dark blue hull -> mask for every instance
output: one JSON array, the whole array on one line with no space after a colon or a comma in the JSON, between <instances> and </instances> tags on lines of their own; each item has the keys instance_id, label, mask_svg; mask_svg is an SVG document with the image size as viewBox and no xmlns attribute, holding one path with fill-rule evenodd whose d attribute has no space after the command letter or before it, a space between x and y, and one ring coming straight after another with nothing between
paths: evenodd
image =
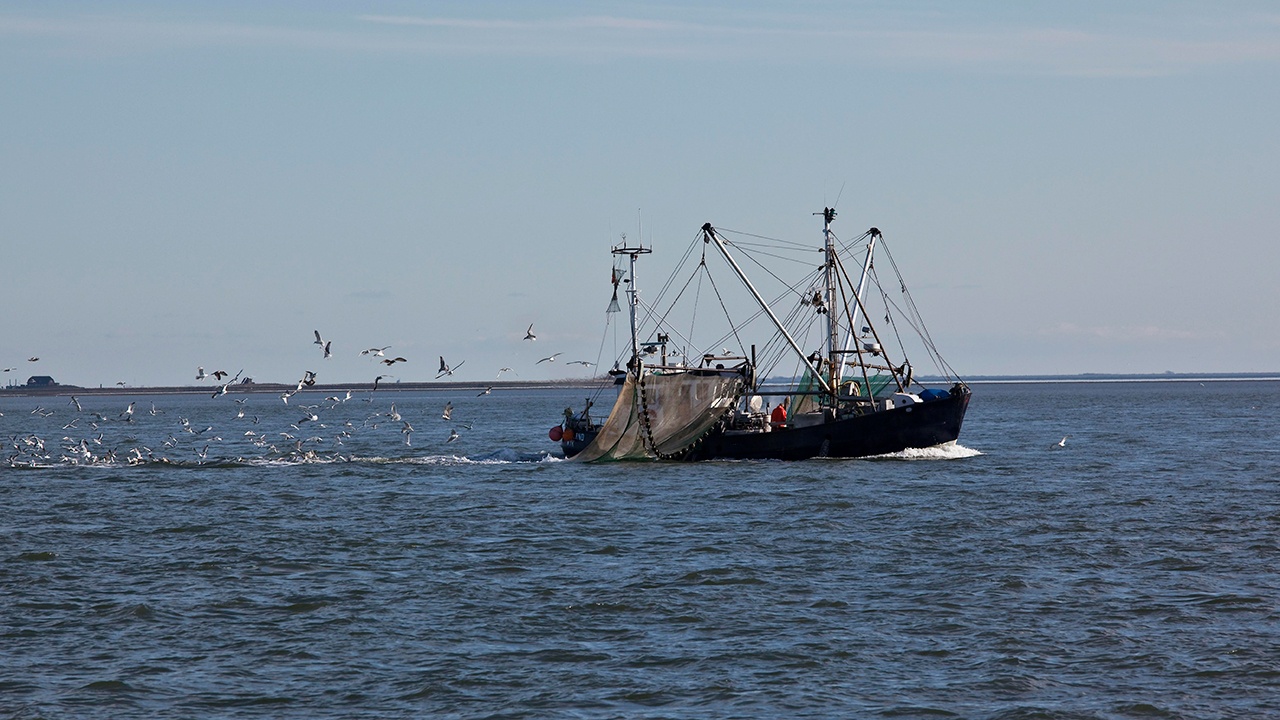
<instances>
[{"instance_id":1,"label":"dark blue hull","mask_svg":"<svg viewBox=\"0 0 1280 720\"><path fill-rule=\"evenodd\" d=\"M727 432L720 426L701 440L680 459L691 461L723 459L802 460L816 457L853 458L887 454L913 448L925 448L957 441L971 395L966 389L935 400L806 427L786 427L768 432L737 433ZM562 444L566 457L574 457L595 437L593 432L575 437L574 441Z\"/></svg>"},{"instance_id":2,"label":"dark blue hull","mask_svg":"<svg viewBox=\"0 0 1280 720\"><path fill-rule=\"evenodd\" d=\"M971 394L965 390L940 399L806 427L788 427L765 433L745 433L713 432L687 453L688 460L747 459L802 460L817 457L850 458L887 454L913 448L925 448L957 441Z\"/></svg>"}]
</instances>

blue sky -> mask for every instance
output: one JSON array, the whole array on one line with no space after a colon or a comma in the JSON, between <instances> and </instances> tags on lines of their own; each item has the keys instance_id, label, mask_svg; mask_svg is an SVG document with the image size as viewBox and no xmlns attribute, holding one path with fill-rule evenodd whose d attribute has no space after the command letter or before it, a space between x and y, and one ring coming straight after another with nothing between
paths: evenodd
<instances>
[{"instance_id":1,"label":"blue sky","mask_svg":"<svg viewBox=\"0 0 1280 720\"><path fill-rule=\"evenodd\" d=\"M818 238L813 212L840 198L839 231L849 238L873 224L883 231L943 354L961 375L1009 373L1280 371L1280 296L1273 279L1280 262L1280 11L1273 3L505 2L296 2L192 4L123 2L0 4L0 304L0 362L19 383L36 372L81 385L193 384L197 365L286 383L316 369L322 382L367 382L382 371L357 352L384 344L411 360L393 370L403 381L433 379L438 355L466 364L456 378L483 380L510 365L525 379L582 375L582 367L533 363L544 355L596 359L608 295L609 247L623 231L656 246L644 272L657 283L704 222L791 240ZM334 341L335 357L321 363L311 340L315 328ZM520 339L531 322L540 336L535 346Z\"/></svg>"}]
</instances>

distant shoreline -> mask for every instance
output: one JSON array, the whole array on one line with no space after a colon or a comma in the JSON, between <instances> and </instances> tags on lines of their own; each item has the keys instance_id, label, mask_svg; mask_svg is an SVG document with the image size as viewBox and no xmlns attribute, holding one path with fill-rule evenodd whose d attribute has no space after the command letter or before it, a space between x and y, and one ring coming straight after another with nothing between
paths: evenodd
<instances>
[{"instance_id":1,"label":"distant shoreline","mask_svg":"<svg viewBox=\"0 0 1280 720\"><path fill-rule=\"evenodd\" d=\"M1037 383L1097 383L1120 382L1185 382L1272 381L1280 380L1280 371L1271 373L1148 373L1144 374L1134 373L1129 374L1087 373L1068 375L994 375L966 377L965 382L970 384ZM930 378L922 378L922 382L929 382Z\"/></svg>"},{"instance_id":2,"label":"distant shoreline","mask_svg":"<svg viewBox=\"0 0 1280 720\"><path fill-rule=\"evenodd\" d=\"M1152 382L1185 382L1280 381L1280 372L1270 373L1138 373L1127 374L1087 373L1067 375L982 375L965 378L966 384L1020 384ZM379 384L376 392L432 391L449 390L473 391L513 389L592 389L614 385L613 379L607 376L600 378L535 381L501 381L399 382ZM49 387L29 387L25 385L13 385L0 388L0 397L79 395L156 395L213 393L222 385L87 387L60 384ZM279 383L252 383L227 386L227 394L276 394L296 390L296 385ZM305 387L302 392L317 393L374 392L373 383L334 383ZM924 384L949 383L949 379L930 376L917 378ZM789 381L767 379L766 384Z\"/></svg>"},{"instance_id":3,"label":"distant shoreline","mask_svg":"<svg viewBox=\"0 0 1280 720\"><path fill-rule=\"evenodd\" d=\"M448 390L481 391L491 387L494 391L516 389L590 389L614 384L611 377L600 378L542 381L509 381L403 382L379 383L377 393L432 390ZM186 386L133 386L93 388L59 384L54 386L36 387L17 385L0 388L0 397L11 396L171 395L180 394L212 394L221 388L222 384ZM296 384L260 383L228 385L226 394L275 394L298 391ZM303 387L300 392L330 394L350 392L365 393L374 391L373 383L332 383Z\"/></svg>"}]
</instances>

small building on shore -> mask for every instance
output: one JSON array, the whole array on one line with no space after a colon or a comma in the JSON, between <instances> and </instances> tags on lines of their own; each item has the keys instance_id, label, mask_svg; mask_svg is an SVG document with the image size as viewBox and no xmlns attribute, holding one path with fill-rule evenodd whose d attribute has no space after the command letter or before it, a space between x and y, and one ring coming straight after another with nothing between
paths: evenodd
<instances>
[{"instance_id":1,"label":"small building on shore","mask_svg":"<svg viewBox=\"0 0 1280 720\"><path fill-rule=\"evenodd\" d=\"M57 387L58 383L50 376L32 376L28 378L26 385L29 388L50 388Z\"/></svg>"}]
</instances>

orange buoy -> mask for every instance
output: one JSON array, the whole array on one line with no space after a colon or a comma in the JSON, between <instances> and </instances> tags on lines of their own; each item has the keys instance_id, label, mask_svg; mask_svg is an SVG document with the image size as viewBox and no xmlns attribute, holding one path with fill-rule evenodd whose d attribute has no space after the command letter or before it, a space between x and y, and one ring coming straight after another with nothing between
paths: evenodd
<instances>
[{"instance_id":1,"label":"orange buoy","mask_svg":"<svg viewBox=\"0 0 1280 720\"><path fill-rule=\"evenodd\" d=\"M566 442L574 441L575 434L572 428L564 428L562 435L562 440Z\"/></svg>"},{"instance_id":2,"label":"orange buoy","mask_svg":"<svg viewBox=\"0 0 1280 720\"><path fill-rule=\"evenodd\" d=\"M562 439L562 430L560 426L553 426L550 430L548 434L550 440L558 442Z\"/></svg>"}]
</instances>

